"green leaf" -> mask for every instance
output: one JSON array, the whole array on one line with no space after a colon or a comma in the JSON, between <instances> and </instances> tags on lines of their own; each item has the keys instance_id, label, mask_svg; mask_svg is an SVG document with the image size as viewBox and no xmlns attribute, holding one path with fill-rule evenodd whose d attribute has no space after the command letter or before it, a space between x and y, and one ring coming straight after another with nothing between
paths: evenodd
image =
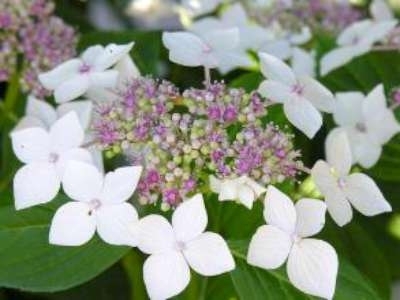
<instances>
[{"instance_id":1,"label":"green leaf","mask_svg":"<svg viewBox=\"0 0 400 300\"><path fill-rule=\"evenodd\" d=\"M307 295L296 289L289 281L283 268L278 270L268 271L248 265L246 261L247 242L239 241L232 241L229 243L233 253L236 258L236 269L230 273L233 284L238 294L240 299L245 300L249 299L253 300L298 299L317 299L317 298ZM382 299L367 279L354 267L345 260L341 258L334 300L362 299L369 300L380 300Z\"/></svg>"},{"instance_id":2,"label":"green leaf","mask_svg":"<svg viewBox=\"0 0 400 300\"><path fill-rule=\"evenodd\" d=\"M107 300L111 299L116 300L127 300L129 296L129 283L121 266L117 264L106 271L94 279L85 284L63 292L40 294L45 300L71 300L69 299L80 300L92 299L101 300ZM143 298L134 298L137 299L145 299Z\"/></svg>"},{"instance_id":3,"label":"green leaf","mask_svg":"<svg viewBox=\"0 0 400 300\"><path fill-rule=\"evenodd\" d=\"M390 297L390 290L391 278L388 264L385 257L377 246L375 242L364 228L360 226L357 219L355 219L348 225L342 228L337 227L333 222L327 222L327 223L321 235L323 239L329 241L335 248L340 255L347 258L349 260L369 279L383 298L388 300Z\"/></svg>"},{"instance_id":4,"label":"green leaf","mask_svg":"<svg viewBox=\"0 0 400 300\"><path fill-rule=\"evenodd\" d=\"M56 208L67 199L60 195L57 200L48 205L36 207L16 212L13 206L6 206L0 207L0 254L0 286L38 292L51 292L64 290L81 284L95 277L119 260L122 256L128 252L129 248L107 245L96 237L87 244L79 247L65 247L50 245L48 241L49 226Z\"/></svg>"},{"instance_id":5,"label":"green leaf","mask_svg":"<svg viewBox=\"0 0 400 300\"><path fill-rule=\"evenodd\" d=\"M131 52L131 56L143 75L151 74L155 75L158 74L158 65L160 57L161 45L161 33L157 31L146 31L146 32L130 30L131 31L107 32L93 32L82 35L79 42L78 49L83 50L90 46L98 44L106 45L110 43L122 44L132 42L136 42Z\"/></svg>"}]
</instances>

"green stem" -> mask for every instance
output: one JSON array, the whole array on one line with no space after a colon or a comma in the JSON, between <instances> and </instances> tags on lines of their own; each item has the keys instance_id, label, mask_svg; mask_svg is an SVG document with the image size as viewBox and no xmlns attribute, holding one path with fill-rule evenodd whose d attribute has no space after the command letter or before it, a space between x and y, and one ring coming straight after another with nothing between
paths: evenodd
<instances>
[{"instance_id":1,"label":"green stem","mask_svg":"<svg viewBox=\"0 0 400 300\"><path fill-rule=\"evenodd\" d=\"M0 110L4 117L8 119L8 120L13 122L14 124L18 122L18 117L12 112L7 110L5 103L1 101L0 104Z\"/></svg>"},{"instance_id":2,"label":"green stem","mask_svg":"<svg viewBox=\"0 0 400 300\"><path fill-rule=\"evenodd\" d=\"M138 251L132 249L122 260L122 264L129 279L131 286L131 300L142 299L147 299L147 294L145 290L144 284L142 280L143 276L142 271L142 266L144 262L144 258L140 255Z\"/></svg>"},{"instance_id":3,"label":"green stem","mask_svg":"<svg viewBox=\"0 0 400 300\"><path fill-rule=\"evenodd\" d=\"M202 300L206 300L206 296L208 283L208 278L206 277L204 277L201 282L201 285L199 293L199 298L197 299Z\"/></svg>"}]
</instances>

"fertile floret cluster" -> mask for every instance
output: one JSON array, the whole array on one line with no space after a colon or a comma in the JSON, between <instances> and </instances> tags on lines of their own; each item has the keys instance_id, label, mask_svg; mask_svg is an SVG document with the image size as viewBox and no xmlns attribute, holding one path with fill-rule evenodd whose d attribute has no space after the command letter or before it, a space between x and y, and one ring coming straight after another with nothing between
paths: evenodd
<instances>
[{"instance_id":1,"label":"fertile floret cluster","mask_svg":"<svg viewBox=\"0 0 400 300\"><path fill-rule=\"evenodd\" d=\"M264 126L261 118L266 117L268 102L256 93L246 93L243 89L229 88L223 83L214 83L203 89L189 89L180 94L177 88L170 83L149 78L139 78L131 81L122 89L116 92L114 102L97 105L97 114L94 119L93 126L97 143L105 150L108 158L120 153L126 154L135 164L143 164L145 168L138 190L141 204L154 203L161 199L163 207L167 209L178 205L184 198L207 188L209 175L213 174L222 179L248 176L263 184L281 182L288 178L294 178L302 164L298 160L301 154L293 149L292 136L282 131L271 123Z\"/></svg>"}]
</instances>

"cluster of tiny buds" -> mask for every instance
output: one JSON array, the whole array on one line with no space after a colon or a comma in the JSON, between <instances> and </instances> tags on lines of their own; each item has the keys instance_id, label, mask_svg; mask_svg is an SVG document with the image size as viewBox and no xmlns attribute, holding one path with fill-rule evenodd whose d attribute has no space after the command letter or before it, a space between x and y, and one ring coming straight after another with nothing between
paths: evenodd
<instances>
[{"instance_id":1,"label":"cluster of tiny buds","mask_svg":"<svg viewBox=\"0 0 400 300\"><path fill-rule=\"evenodd\" d=\"M0 2L0 81L8 81L15 72L21 72L21 87L24 92L33 94L39 98L47 97L50 92L45 90L38 80L38 74L53 68L62 62L74 56L75 56L77 40L76 34L73 28L65 24L60 18L53 16L54 10L54 2L49 0L4 0ZM20 55L23 58L21 67L17 65L17 59Z\"/></svg>"},{"instance_id":2,"label":"cluster of tiny buds","mask_svg":"<svg viewBox=\"0 0 400 300\"><path fill-rule=\"evenodd\" d=\"M228 88L224 83L214 83L203 89L189 89L181 93L171 83L146 77L131 80L124 88L116 92L116 100L110 104L97 106L97 112L92 125L97 142L106 152L107 158L122 153L128 157L134 165L138 163L145 167L138 189L139 202L143 204L157 203L161 200L161 207L166 210L177 206L183 199L208 188L208 176L212 174L222 179L246 175L263 184L281 182L288 178L295 178L300 165L300 153L293 149L292 136L272 124L263 125L262 118L266 116L269 102L262 98L256 93L247 93L241 89Z\"/></svg>"}]
</instances>

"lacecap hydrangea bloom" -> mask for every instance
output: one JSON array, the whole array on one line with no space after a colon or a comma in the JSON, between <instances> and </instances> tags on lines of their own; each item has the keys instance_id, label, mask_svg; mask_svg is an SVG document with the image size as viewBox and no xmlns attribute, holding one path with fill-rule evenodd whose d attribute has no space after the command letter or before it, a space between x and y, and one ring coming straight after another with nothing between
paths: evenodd
<instances>
[{"instance_id":1,"label":"lacecap hydrangea bloom","mask_svg":"<svg viewBox=\"0 0 400 300\"><path fill-rule=\"evenodd\" d=\"M72 27L64 23L64 21L54 15L54 2L49 0L20 0L16 1L12 0L4 0L0 2L0 81L7 81L17 72L21 72L20 82L22 90L27 93L30 93L40 98L51 94L39 83L38 74L53 68L57 65L69 58L75 55L77 40L76 32ZM17 59L19 55L23 57L21 69L19 68Z\"/></svg>"}]
</instances>

